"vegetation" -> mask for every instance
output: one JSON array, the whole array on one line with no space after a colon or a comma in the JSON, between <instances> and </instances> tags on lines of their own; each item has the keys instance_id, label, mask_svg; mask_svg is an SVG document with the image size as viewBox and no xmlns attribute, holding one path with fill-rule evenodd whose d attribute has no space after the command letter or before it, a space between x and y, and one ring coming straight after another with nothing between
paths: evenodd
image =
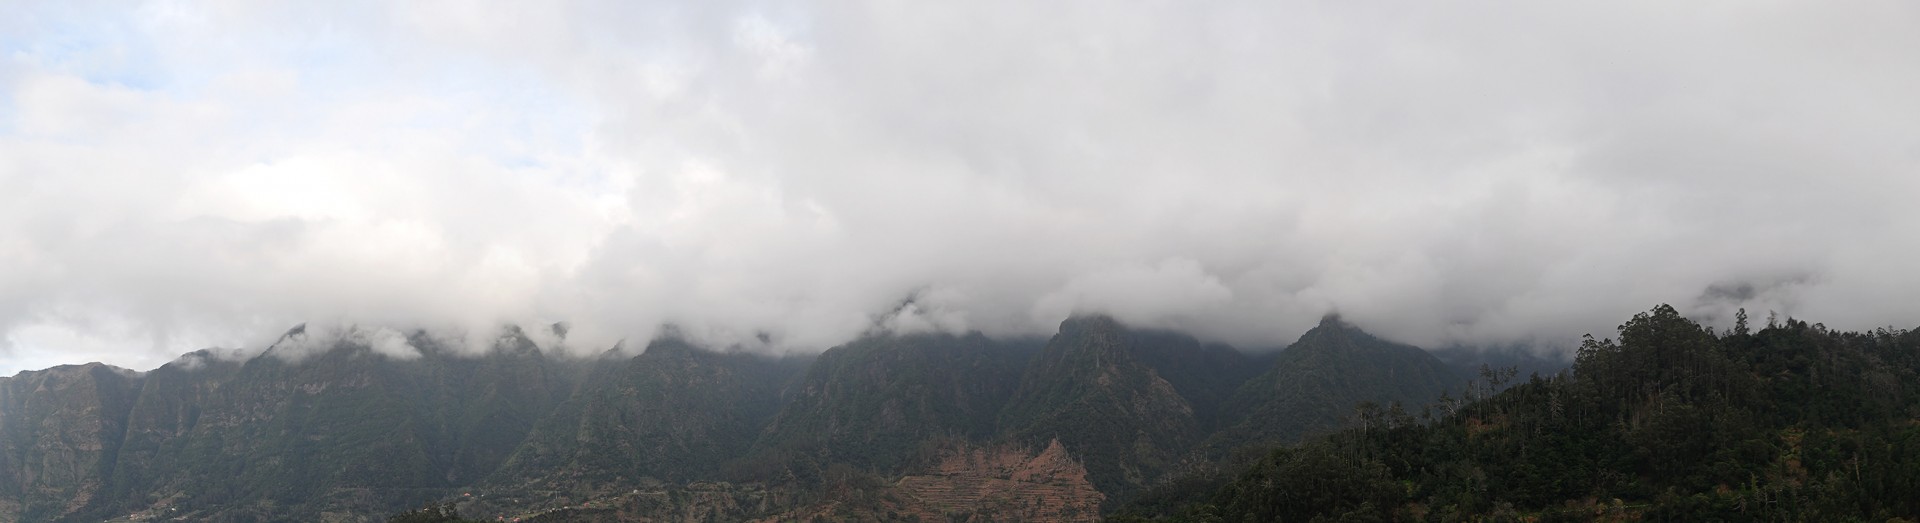
<instances>
[{"instance_id":1,"label":"vegetation","mask_svg":"<svg viewBox=\"0 0 1920 523\"><path fill-rule=\"evenodd\" d=\"M1920 334L1891 330L1847 334L1789 318L1715 333L1663 306L1631 318L1613 339L1588 339L1568 372L1519 379L1515 371L1483 368L1477 383L1430 355L1330 319L1277 355L1251 356L1174 333L1130 329L1104 317L1074 317L1043 347L968 335L874 335L804 361L708 351L661 339L640 356L569 362L546 358L518 335L481 357L442 353L422 339L419 358L392 360L348 343L292 363L271 356L242 362L190 357L143 375L96 365L62 367L0 379L0 521L183 520L298 520L386 513L452 498L461 513L568 520L787 517L893 519L983 510L980 503L1023 503L1044 508L1103 506L1121 521L1885 520L1920 517L1920 389ZM458 518L454 505L435 505L400 516ZM988 496L987 484L1001 492L1048 493L1031 499ZM1044 467L1024 465L1044 448Z\"/></svg>"},{"instance_id":2,"label":"vegetation","mask_svg":"<svg viewBox=\"0 0 1920 523\"><path fill-rule=\"evenodd\" d=\"M941 475L974 474L940 484L958 488L1014 473L992 461L1030 455L1059 442L1061 453L1045 476L1067 489L1082 480L1101 490L1090 498L1112 504L1195 464L1201 444L1223 427L1242 426L1258 409L1229 408L1230 401L1276 394L1306 413L1344 412L1352 401L1405 399L1394 376L1416 376L1437 364L1416 348L1383 345L1355 329L1311 339L1288 353L1253 356L1173 332L1130 329L1108 317L1070 318L1043 348L1036 340L992 340L978 334L874 335L809 358L777 359L699 349L675 339L656 340L640 356L574 360L547 358L521 333L509 331L487 355L461 355L416 336L417 358L390 359L361 344L345 343L289 361L273 355L232 362L210 353L195 353L144 375L91 366L0 381L0 521L88 521L121 516L181 520L307 520L331 514L384 514L432 500L457 499L466 514L583 517L587 514L673 514L688 510L746 518L827 506L852 515L931 509L901 502L894 486L902 475L925 474L949 458L971 452ZM1275 387L1298 376L1377 369L1393 371L1291 388ZM1301 416L1258 426L1282 434L1305 434ZM1265 371L1262 389L1241 386Z\"/></svg>"},{"instance_id":3,"label":"vegetation","mask_svg":"<svg viewBox=\"0 0 1920 523\"><path fill-rule=\"evenodd\" d=\"M1215 459L1236 448L1297 442L1310 435L1338 430L1356 405L1370 402L1376 404L1418 404L1445 397L1450 388L1458 393L1468 377L1419 348L1378 339L1331 315L1282 353L1265 373L1251 379L1232 396L1225 406L1227 425L1211 437L1206 449Z\"/></svg>"},{"instance_id":4,"label":"vegetation","mask_svg":"<svg viewBox=\"0 0 1920 523\"><path fill-rule=\"evenodd\" d=\"M1716 334L1663 305L1620 325L1618 339L1586 339L1571 372L1531 379L1491 396L1512 374L1493 372L1462 401L1429 405L1418 418L1401 409L1363 407L1349 429L1294 447L1275 450L1237 474L1179 480L1143 498L1113 519L1184 521L1553 521L1611 519L1670 521L1879 521L1920 515L1920 376L1920 335L1907 331L1841 332L1791 319L1751 331L1743 313L1734 330Z\"/></svg>"},{"instance_id":5,"label":"vegetation","mask_svg":"<svg viewBox=\"0 0 1920 523\"><path fill-rule=\"evenodd\" d=\"M1035 446L1057 438L1071 451L1084 459L1090 478L1102 492L1130 492L1175 466L1183 450L1200 439L1200 428L1190 403L1155 370L1140 360L1139 353L1150 351L1110 318L1087 318L1068 321L1027 372L1020 389L1000 420L1013 439Z\"/></svg>"},{"instance_id":6,"label":"vegetation","mask_svg":"<svg viewBox=\"0 0 1920 523\"><path fill-rule=\"evenodd\" d=\"M400 513L387 519L387 523L482 523L482 520L464 519L459 513L452 503L439 503Z\"/></svg>"},{"instance_id":7,"label":"vegetation","mask_svg":"<svg viewBox=\"0 0 1920 523\"><path fill-rule=\"evenodd\" d=\"M789 400L756 444L756 456L776 463L789 464L798 461L841 463L854 467L893 473L923 462L930 442L988 440L996 434L995 418L1019 384L1020 374L1034 354L1035 344L998 342L977 333L963 336L930 333L926 334L868 336L822 353L788 394Z\"/></svg>"},{"instance_id":8,"label":"vegetation","mask_svg":"<svg viewBox=\"0 0 1920 523\"><path fill-rule=\"evenodd\" d=\"M779 407L779 391L802 366L796 361L770 359L742 353L722 353L696 348L678 338L653 341L642 354L624 361L604 360L575 394L551 411L487 485L505 487L531 482L544 489L569 489L579 486L631 486L646 478L674 481L716 478L722 465L746 452L760 430Z\"/></svg>"}]
</instances>

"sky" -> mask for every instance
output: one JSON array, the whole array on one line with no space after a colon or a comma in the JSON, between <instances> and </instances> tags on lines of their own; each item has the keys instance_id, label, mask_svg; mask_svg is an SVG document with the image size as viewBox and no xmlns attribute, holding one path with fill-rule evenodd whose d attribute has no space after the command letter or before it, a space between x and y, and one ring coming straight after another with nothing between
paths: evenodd
<instances>
[{"instance_id":1,"label":"sky","mask_svg":"<svg viewBox=\"0 0 1920 523\"><path fill-rule=\"evenodd\" d=\"M570 326L548 349L583 354L655 336L664 324L708 344L774 352L817 351L871 331L980 330L992 335L1046 335L1072 313L1095 313L1248 348L1285 346L1330 311L1381 336L1418 345L1566 347L1663 302L1722 328L1742 306L1853 329L1920 326L1920 4L1907 1L1337 2L970 1L966 2L121 2L0 0L0 234L0 373L94 360L144 370L205 346L258 351L300 322L380 335L423 329L480 345L503 324Z\"/></svg>"}]
</instances>

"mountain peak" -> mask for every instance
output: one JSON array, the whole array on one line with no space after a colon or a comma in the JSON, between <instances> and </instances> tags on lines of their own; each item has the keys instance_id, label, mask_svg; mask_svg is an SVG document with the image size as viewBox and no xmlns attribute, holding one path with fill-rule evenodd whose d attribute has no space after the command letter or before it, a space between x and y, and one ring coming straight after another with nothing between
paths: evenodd
<instances>
[{"instance_id":1,"label":"mountain peak","mask_svg":"<svg viewBox=\"0 0 1920 523\"><path fill-rule=\"evenodd\" d=\"M1458 377L1453 369L1418 347L1380 339L1330 313L1277 356L1273 366L1238 390L1225 408L1233 422L1209 443L1217 454L1242 445L1292 443L1313 433L1338 429L1357 403L1366 402L1419 405L1437 398Z\"/></svg>"},{"instance_id":2,"label":"mountain peak","mask_svg":"<svg viewBox=\"0 0 1920 523\"><path fill-rule=\"evenodd\" d=\"M1061 322L1058 332L1062 333L1090 331L1109 331L1126 330L1126 326L1110 315L1103 313L1087 313L1072 315Z\"/></svg>"},{"instance_id":3,"label":"mountain peak","mask_svg":"<svg viewBox=\"0 0 1920 523\"><path fill-rule=\"evenodd\" d=\"M519 326L510 324L502 327L501 333L496 339L490 351L504 355L518 356L541 355L540 346Z\"/></svg>"},{"instance_id":4,"label":"mountain peak","mask_svg":"<svg viewBox=\"0 0 1920 523\"><path fill-rule=\"evenodd\" d=\"M652 358L671 356L681 356L693 354L703 350L678 337L661 337L653 340L643 350L642 355Z\"/></svg>"},{"instance_id":5,"label":"mountain peak","mask_svg":"<svg viewBox=\"0 0 1920 523\"><path fill-rule=\"evenodd\" d=\"M1337 313L1330 313L1322 318L1317 326L1302 334L1294 346L1310 346L1316 344L1325 344L1329 342L1339 342L1345 344L1372 344L1381 341L1360 327L1346 321Z\"/></svg>"},{"instance_id":6,"label":"mountain peak","mask_svg":"<svg viewBox=\"0 0 1920 523\"><path fill-rule=\"evenodd\" d=\"M24 370L17 373L13 378L20 378L38 375L63 376L76 376L103 369L129 377L136 377L145 373L98 362L89 362L81 364L65 364L38 370Z\"/></svg>"}]
</instances>

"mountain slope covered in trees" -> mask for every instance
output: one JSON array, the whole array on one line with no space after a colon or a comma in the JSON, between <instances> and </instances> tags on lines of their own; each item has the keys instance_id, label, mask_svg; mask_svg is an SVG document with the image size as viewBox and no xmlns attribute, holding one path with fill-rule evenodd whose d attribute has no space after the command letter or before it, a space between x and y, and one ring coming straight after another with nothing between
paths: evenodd
<instances>
[{"instance_id":1,"label":"mountain slope covered in trees","mask_svg":"<svg viewBox=\"0 0 1920 523\"><path fill-rule=\"evenodd\" d=\"M1334 316L1329 316L1281 353L1269 369L1240 387L1224 406L1228 425L1213 435L1210 446L1218 451L1253 445L1270 445L1296 441L1311 433L1331 431L1342 427L1358 404L1419 406L1442 396L1451 387L1458 389L1468 378L1421 349L1376 338Z\"/></svg>"},{"instance_id":2,"label":"mountain slope covered in trees","mask_svg":"<svg viewBox=\"0 0 1920 523\"><path fill-rule=\"evenodd\" d=\"M1179 521L1521 521L1649 520L1658 521L1881 521L1919 516L1920 512L1920 334L1910 331L1839 332L1793 319L1751 331L1743 318L1733 330L1717 334L1663 305L1622 324L1617 339L1586 340L1570 373L1529 379L1495 395L1424 417L1374 410L1362 411L1353 428L1271 453L1243 470L1220 476L1190 478L1142 498L1122 518Z\"/></svg>"},{"instance_id":3,"label":"mountain slope covered in trees","mask_svg":"<svg viewBox=\"0 0 1920 523\"><path fill-rule=\"evenodd\" d=\"M1629 321L1618 340L1589 341L1573 373L1524 381L1493 371L1469 387L1465 374L1420 349L1383 340L1332 317L1281 352L1249 354L1173 332L1133 328L1106 316L1071 317L1048 341L998 340L975 334L873 334L813 357L778 358L703 349L671 337L653 341L642 353L583 359L552 357L510 328L482 355L448 350L422 334L407 339L417 354L377 350L362 337L314 348L299 329L265 354L242 360L199 351L146 374L90 364L0 377L0 521L205 521L307 520L370 521L436 500L474 517L559 521L954 518L989 522L998 513L1043 520L1087 520L1119 507L1124 517L1455 520L1506 514L1582 518L1615 512L1638 516L1912 514L1890 495L1920 484L1897 463L1913 463L1917 338L1905 332L1839 333L1793 320L1752 332L1711 333L1664 307Z\"/></svg>"},{"instance_id":4,"label":"mountain slope covered in trees","mask_svg":"<svg viewBox=\"0 0 1920 523\"><path fill-rule=\"evenodd\" d=\"M1130 332L1108 317L1069 319L1029 369L1019 391L1001 419L1009 437L1034 443L1059 438L1068 450L1086 458L1093 483L1106 493L1136 489L1176 466L1187 448L1203 436L1201 422L1192 399L1168 380L1168 375L1148 364L1149 354L1166 346L1152 342L1163 340Z\"/></svg>"},{"instance_id":5,"label":"mountain slope covered in trees","mask_svg":"<svg viewBox=\"0 0 1920 523\"><path fill-rule=\"evenodd\" d=\"M774 359L739 353L723 353L699 349L677 338L653 341L640 355L624 360L602 358L580 389L550 412L522 443L489 484L501 485L532 484L545 489L606 489L635 484L642 480L686 481L719 477L718 466L749 450L754 435L779 408L781 387L804 366L805 360Z\"/></svg>"},{"instance_id":6,"label":"mountain slope covered in trees","mask_svg":"<svg viewBox=\"0 0 1920 523\"><path fill-rule=\"evenodd\" d=\"M1019 385L1021 373L1034 353L1033 343L1002 342L974 333L965 335L940 334L874 335L826 351L809 367L803 379L790 389L788 401L758 440L756 454L773 459L798 458L821 463L839 463L886 472L898 472L925 454L927 445L943 441L985 440L996 434L996 418Z\"/></svg>"}]
</instances>

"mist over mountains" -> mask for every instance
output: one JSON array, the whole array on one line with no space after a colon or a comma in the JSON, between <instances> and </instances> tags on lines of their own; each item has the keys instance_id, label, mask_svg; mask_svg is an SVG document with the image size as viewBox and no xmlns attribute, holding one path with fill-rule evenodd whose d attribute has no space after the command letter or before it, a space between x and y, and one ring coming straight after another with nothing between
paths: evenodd
<instances>
[{"instance_id":1,"label":"mist over mountains","mask_svg":"<svg viewBox=\"0 0 1920 523\"><path fill-rule=\"evenodd\" d=\"M900 3L879 1L228 2L12 0L0 15L0 521L372 521L406 508L535 522L733 521L1756 520L1920 520L1920 357L1920 270L1920 2L1305 2L1293 0Z\"/></svg>"},{"instance_id":2,"label":"mist over mountains","mask_svg":"<svg viewBox=\"0 0 1920 523\"><path fill-rule=\"evenodd\" d=\"M637 354L615 349L588 358L544 352L522 329L508 329L484 354L440 345L422 332L409 336L398 353L381 330L348 330L320 345L306 325L288 331L278 345L250 358L199 350L146 373L96 363L61 366L0 378L0 521L375 521L423 504L479 518L548 522L731 521L1189 521L1342 518L1449 521L1508 516L1570 519L1902 516L1920 509L1903 494L1919 483L1920 335L1901 328L1849 333L1791 318L1739 319L1731 329L1712 329L1663 304L1620 325L1617 338L1587 338L1571 363L1508 351L1434 352L1379 338L1331 314L1281 351L1245 352L1168 330L1131 327L1107 315L1074 316L1048 338L994 338L978 334L874 332L820 354L777 355L700 347L682 338L658 338Z\"/></svg>"},{"instance_id":3,"label":"mist over mountains","mask_svg":"<svg viewBox=\"0 0 1920 523\"><path fill-rule=\"evenodd\" d=\"M1471 374L1419 350L1379 340L1332 316L1286 351L1250 354L1171 331L1130 328L1106 315L1066 320L1052 339L880 331L817 355L778 356L701 348L679 338L657 338L636 355L617 350L586 357L544 353L523 329L508 329L485 354L442 345L422 333L399 338L389 330L349 329L327 335L303 325L251 358L200 350L144 374L99 364L61 366L0 379L0 518L22 521L80 521L125 516L144 521L371 520L426 502L453 498L472 514L523 515L592 503L633 503L629 492L706 492L707 500L675 498L652 510L694 518L793 517L821 507L856 507L871 516L1024 509L1039 519L1086 519L1180 472L1222 459L1233 449L1286 442L1339 429L1357 402L1423 405L1465 385ZM1051 471L1038 475L992 465L1007 459ZM869 498L834 490L850 483L868 485Z\"/></svg>"},{"instance_id":4,"label":"mist over mountains","mask_svg":"<svg viewBox=\"0 0 1920 523\"><path fill-rule=\"evenodd\" d=\"M571 322L580 347L649 340L663 323L711 346L768 344L771 352L816 351L852 341L909 295L920 309L902 320L1000 336L1044 336L1077 311L1244 347L1284 346L1333 309L1380 335L1423 346L1571 346L1650 303L1666 303L1724 329L1735 309L1834 319L1836 327L1870 330L1920 315L1906 295L1920 280L1902 261L1920 254L1915 209L1920 77L1911 4L1895 1L1836 4L1738 3L1682 10L1660 3L1594 6L1370 5L1252 2L1102 6L984 2L913 11L882 3L780 5L744 0L682 8L587 1L536 6L103 4L24 1L0 28L0 374L94 359L144 370L201 347L265 347L295 322L475 333L480 351L497 325Z\"/></svg>"}]
</instances>

